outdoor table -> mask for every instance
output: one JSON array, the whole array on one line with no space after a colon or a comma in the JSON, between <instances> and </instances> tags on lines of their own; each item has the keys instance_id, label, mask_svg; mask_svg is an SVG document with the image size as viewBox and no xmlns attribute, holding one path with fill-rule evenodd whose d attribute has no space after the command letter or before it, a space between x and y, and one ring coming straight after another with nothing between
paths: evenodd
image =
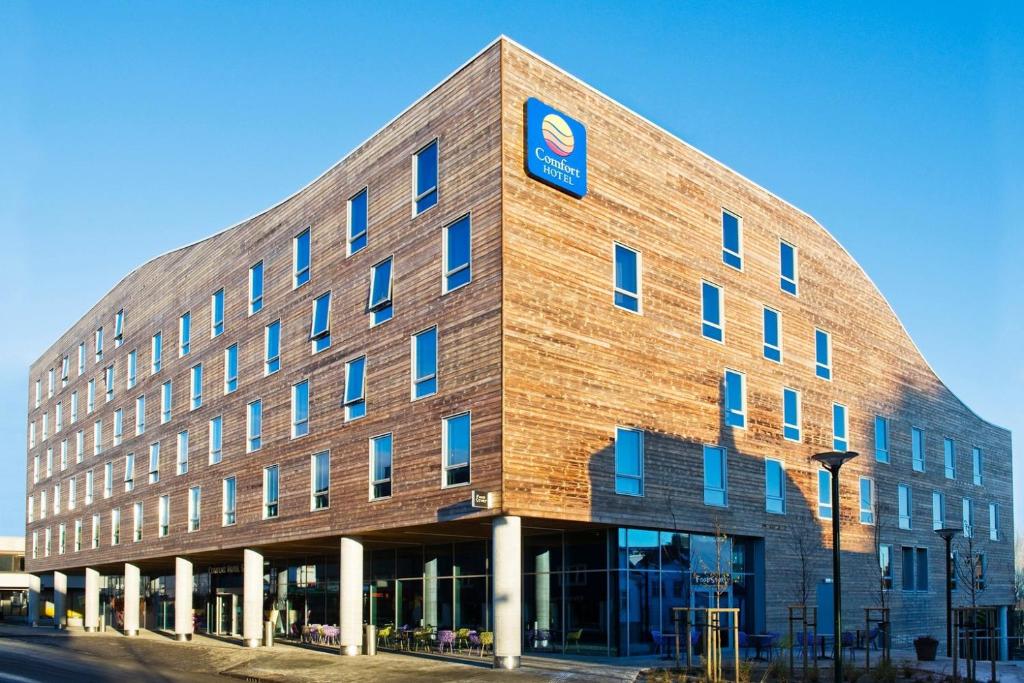
<instances>
[{"instance_id":1,"label":"outdoor table","mask_svg":"<svg viewBox=\"0 0 1024 683\"><path fill-rule=\"evenodd\" d=\"M766 660L762 655L762 650L765 648L770 646L772 635L770 634L749 634L748 638L752 646L754 647L756 652L755 659L760 660Z\"/></svg>"},{"instance_id":2,"label":"outdoor table","mask_svg":"<svg viewBox=\"0 0 1024 683\"><path fill-rule=\"evenodd\" d=\"M856 648L860 649L865 648L865 643L866 631L863 629L856 629Z\"/></svg>"},{"instance_id":3,"label":"outdoor table","mask_svg":"<svg viewBox=\"0 0 1024 683\"><path fill-rule=\"evenodd\" d=\"M826 655L826 644L829 639L835 640L833 634L820 634L816 636L819 640L820 644L820 659L830 659L833 657ZM834 648L833 651L834 654Z\"/></svg>"},{"instance_id":4,"label":"outdoor table","mask_svg":"<svg viewBox=\"0 0 1024 683\"><path fill-rule=\"evenodd\" d=\"M662 659L673 659L676 645L675 642L677 638L677 634L671 632L662 634Z\"/></svg>"}]
</instances>

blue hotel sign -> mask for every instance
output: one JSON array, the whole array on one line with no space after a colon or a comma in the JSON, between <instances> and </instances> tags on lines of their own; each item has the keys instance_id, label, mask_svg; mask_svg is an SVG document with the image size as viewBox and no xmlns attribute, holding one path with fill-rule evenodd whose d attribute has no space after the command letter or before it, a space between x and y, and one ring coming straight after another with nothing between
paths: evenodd
<instances>
[{"instance_id":1,"label":"blue hotel sign","mask_svg":"<svg viewBox=\"0 0 1024 683\"><path fill-rule=\"evenodd\" d=\"M586 129L583 124L535 98L529 98L526 103L526 170L530 176L578 198L582 198L587 192L587 148Z\"/></svg>"}]
</instances>

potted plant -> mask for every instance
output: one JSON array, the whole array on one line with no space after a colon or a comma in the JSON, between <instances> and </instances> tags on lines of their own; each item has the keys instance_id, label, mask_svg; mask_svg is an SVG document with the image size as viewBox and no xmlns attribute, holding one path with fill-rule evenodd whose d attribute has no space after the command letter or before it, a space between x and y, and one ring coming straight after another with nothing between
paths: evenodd
<instances>
[{"instance_id":1,"label":"potted plant","mask_svg":"<svg viewBox=\"0 0 1024 683\"><path fill-rule=\"evenodd\" d=\"M914 645L918 661L935 661L938 644L938 640L930 635L925 635L919 637L914 640Z\"/></svg>"}]
</instances>

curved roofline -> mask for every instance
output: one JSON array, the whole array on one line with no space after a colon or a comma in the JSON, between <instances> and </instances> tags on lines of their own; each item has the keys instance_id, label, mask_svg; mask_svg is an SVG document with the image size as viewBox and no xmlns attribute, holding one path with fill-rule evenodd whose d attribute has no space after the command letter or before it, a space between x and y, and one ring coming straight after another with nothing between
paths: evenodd
<instances>
[{"instance_id":1,"label":"curved roofline","mask_svg":"<svg viewBox=\"0 0 1024 683\"><path fill-rule=\"evenodd\" d=\"M179 247L174 248L147 260L130 271L116 282L101 298L105 297L126 279L148 265L168 255L194 246L227 232L271 211L293 199L325 177L328 173L355 153L414 107L432 94L452 78L497 44L505 41L565 76L584 88L603 98L731 173L762 191L772 198L804 216L825 233L850 259L884 302L926 367L962 406L975 417L989 425L1010 432L1009 428L995 423L982 417L954 392L930 363L885 295L863 267L837 238L819 221L811 214L788 201L711 155L692 145L670 131L504 34L500 33L497 37L443 78L435 85L386 122L308 183L276 203L210 235ZM68 333L69 327L61 336Z\"/></svg>"}]
</instances>

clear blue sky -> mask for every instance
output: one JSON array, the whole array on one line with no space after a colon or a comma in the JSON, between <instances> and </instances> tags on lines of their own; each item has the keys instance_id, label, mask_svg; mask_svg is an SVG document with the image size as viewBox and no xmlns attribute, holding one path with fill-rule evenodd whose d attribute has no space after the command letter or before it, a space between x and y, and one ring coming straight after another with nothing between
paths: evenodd
<instances>
[{"instance_id":1,"label":"clear blue sky","mask_svg":"<svg viewBox=\"0 0 1024 683\"><path fill-rule=\"evenodd\" d=\"M23 532L28 365L124 274L157 254L213 233L280 200L312 179L500 33L505 33L817 217L850 250L886 295L937 372L981 417L1016 430L1018 458L1024 436L1024 169L1024 11L1010 3L730 3L415 3L182 2L170 3L32 3L0 2L0 228L4 249L0 280L5 321L0 347L0 534Z\"/></svg>"}]
</instances>

